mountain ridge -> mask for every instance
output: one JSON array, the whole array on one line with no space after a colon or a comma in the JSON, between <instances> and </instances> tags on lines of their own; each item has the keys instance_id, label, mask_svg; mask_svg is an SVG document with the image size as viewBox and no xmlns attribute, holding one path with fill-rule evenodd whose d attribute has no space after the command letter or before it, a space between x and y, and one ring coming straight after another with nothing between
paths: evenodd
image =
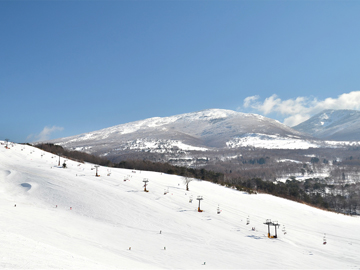
<instances>
[{"instance_id":1,"label":"mountain ridge","mask_svg":"<svg viewBox=\"0 0 360 270\"><path fill-rule=\"evenodd\" d=\"M293 127L296 130L310 135L321 139L343 141L358 141L360 138L360 111L354 110L335 110L329 109L321 112L315 115L309 119Z\"/></svg>"},{"instance_id":2,"label":"mountain ridge","mask_svg":"<svg viewBox=\"0 0 360 270\"><path fill-rule=\"evenodd\" d=\"M58 144L68 148L85 151L93 154L108 155L111 151L111 155L115 155L125 150L136 149L135 145L141 140L146 144L155 143L158 148L163 144L185 144L187 149L200 150L202 151L206 149L212 150L228 148L228 143L232 140L250 134L258 134L275 135L280 137L303 138L310 138L310 137L283 124L276 120L255 114L250 114L228 110L218 109L209 109L201 111L176 115L167 117L155 117L114 126L99 130L74 136L49 141Z\"/></svg>"}]
</instances>

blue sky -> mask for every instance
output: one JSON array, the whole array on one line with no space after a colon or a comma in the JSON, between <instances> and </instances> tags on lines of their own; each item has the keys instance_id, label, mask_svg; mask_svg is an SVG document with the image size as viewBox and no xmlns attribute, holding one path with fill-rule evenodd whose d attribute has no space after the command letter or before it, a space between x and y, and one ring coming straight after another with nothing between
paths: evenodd
<instances>
[{"instance_id":1,"label":"blue sky","mask_svg":"<svg viewBox=\"0 0 360 270\"><path fill-rule=\"evenodd\" d=\"M214 108L227 109L261 114L276 119L291 126L302 121L323 109L360 109L360 19L360 3L356 1L149 1L0 1L0 87L1 99L0 138L18 142L30 142L42 139L50 139L75 135L129 122L158 116L162 117Z\"/></svg>"}]
</instances>

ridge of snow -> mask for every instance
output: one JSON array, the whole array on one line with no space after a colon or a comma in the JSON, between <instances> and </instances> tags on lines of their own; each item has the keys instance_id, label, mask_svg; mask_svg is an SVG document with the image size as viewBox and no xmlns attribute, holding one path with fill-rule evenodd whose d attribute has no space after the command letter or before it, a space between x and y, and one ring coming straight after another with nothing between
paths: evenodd
<instances>
[{"instance_id":1,"label":"ridge of snow","mask_svg":"<svg viewBox=\"0 0 360 270\"><path fill-rule=\"evenodd\" d=\"M181 114L167 117L155 117L123 124L118 125L113 127L102 129L95 133L100 134L105 131L110 133L117 132L121 134L126 134L135 132L141 129L148 128L153 128L161 126L179 121L190 122L198 120L206 120L208 121L235 115L246 115L243 113L229 110L217 109L210 109L206 110L190 113Z\"/></svg>"},{"instance_id":2,"label":"ridge of snow","mask_svg":"<svg viewBox=\"0 0 360 270\"><path fill-rule=\"evenodd\" d=\"M84 141L91 139L102 140L106 139L113 134L122 135L129 134L143 130L153 128L158 128L166 125L178 123L181 124L191 123L197 121L207 121L209 122L220 119L218 120L234 117L241 117L246 118L253 117L258 119L262 121L268 118L255 114L249 114L230 110L220 109L209 109L201 111L195 112L182 114L166 117L155 117L137 121L122 124L92 132L59 139L61 141L66 139L68 143L72 143ZM289 129L291 129L277 121L270 119L268 119L273 121L278 124ZM164 131L167 128L163 128Z\"/></svg>"}]
</instances>

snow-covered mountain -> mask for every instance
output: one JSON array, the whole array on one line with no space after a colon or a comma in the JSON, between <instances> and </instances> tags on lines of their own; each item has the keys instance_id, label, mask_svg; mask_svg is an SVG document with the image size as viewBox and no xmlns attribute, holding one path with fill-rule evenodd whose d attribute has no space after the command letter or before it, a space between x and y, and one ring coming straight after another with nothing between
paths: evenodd
<instances>
[{"instance_id":1,"label":"snow-covered mountain","mask_svg":"<svg viewBox=\"0 0 360 270\"><path fill-rule=\"evenodd\" d=\"M305 133L309 134L315 137L328 140L347 141L360 141L360 111L352 110L325 110L320 113L312 117L306 121L292 128L296 130Z\"/></svg>"},{"instance_id":2,"label":"snow-covered mountain","mask_svg":"<svg viewBox=\"0 0 360 270\"><path fill-rule=\"evenodd\" d=\"M52 142L63 146L67 148L85 151L94 154L113 156L134 151L147 151L155 153L165 153L183 151L202 151L224 149L228 149L236 147L243 146L242 139L249 136L252 137L259 135L260 137L269 136L275 137L284 140L288 138L292 140L303 140L309 138L297 131L292 129L278 121L254 114L248 114L229 110L213 109L167 117L157 117L129 123L75 136L53 140Z\"/></svg>"},{"instance_id":3,"label":"snow-covered mountain","mask_svg":"<svg viewBox=\"0 0 360 270\"><path fill-rule=\"evenodd\" d=\"M95 177L94 165L67 160L67 169L58 167L58 157L27 145L15 144L8 149L0 144L0 209L1 213L0 232L0 269L7 269L289 269L360 269L360 218L323 211L306 205L264 194L251 195L211 183L194 179L189 186L191 191L186 191L182 178L177 176L151 172L99 167L97 173L101 176ZM278 222L277 239L267 238L268 228L264 223L269 219ZM197 212L198 196L202 196L201 205L202 212ZM145 178L148 182L146 193L143 187ZM276 233L273 225L270 229L271 236ZM325 235L327 245L322 244Z\"/></svg>"}]
</instances>

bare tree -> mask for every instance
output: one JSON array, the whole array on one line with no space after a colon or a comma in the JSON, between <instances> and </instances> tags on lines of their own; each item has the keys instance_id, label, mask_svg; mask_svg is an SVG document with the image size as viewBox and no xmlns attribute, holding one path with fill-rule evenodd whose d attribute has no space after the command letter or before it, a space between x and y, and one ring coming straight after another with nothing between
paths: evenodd
<instances>
[{"instance_id":1,"label":"bare tree","mask_svg":"<svg viewBox=\"0 0 360 270\"><path fill-rule=\"evenodd\" d=\"M194 180L192 179L194 178L190 178L190 177L186 175L183 177L183 181L186 186L186 190L189 191L189 183Z\"/></svg>"}]
</instances>

